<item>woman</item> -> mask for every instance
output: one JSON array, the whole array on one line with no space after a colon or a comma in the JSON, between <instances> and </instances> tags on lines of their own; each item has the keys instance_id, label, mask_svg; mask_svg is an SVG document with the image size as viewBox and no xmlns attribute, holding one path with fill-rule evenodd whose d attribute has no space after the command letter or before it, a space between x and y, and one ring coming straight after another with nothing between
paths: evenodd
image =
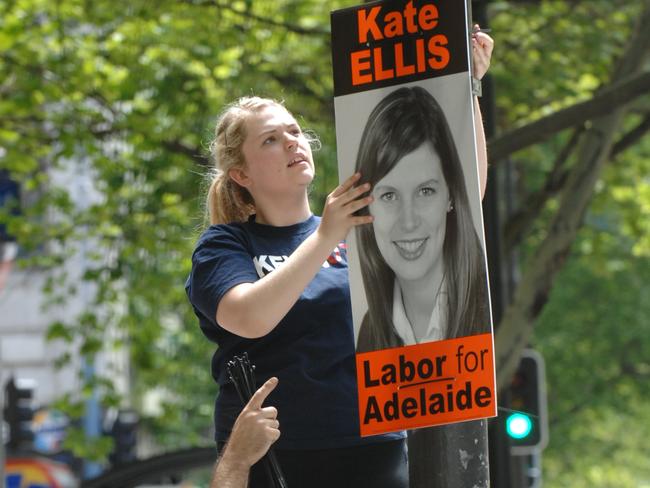
<instances>
[{"instance_id":1,"label":"woman","mask_svg":"<svg viewBox=\"0 0 650 488\"><path fill-rule=\"evenodd\" d=\"M360 328L357 351L366 351L488 332L490 328L484 255L473 224L462 167L444 113L435 99L423 87L399 88L381 100L371 113L361 139L355 169L363 175L362 181L371 184L374 201L360 213L375 216L374 225L355 228L360 250L360 264L369 308Z\"/></svg>"},{"instance_id":2,"label":"woman","mask_svg":"<svg viewBox=\"0 0 650 488\"><path fill-rule=\"evenodd\" d=\"M328 196L321 219L312 215L307 192L315 174L310 142L293 117L279 102L250 96L239 100L226 109L219 120L211 149L218 171L207 196L211 225L200 238L192 259L192 272L185 287L205 335L219 345L212 362L212 373L220 388L215 407L216 441L222 448L242 407L233 385L227 380L226 363L234 356L247 352L255 367L257 385L275 376L280 382L268 399L273 406L264 408L268 422L282 432L274 447L289 487L349 486L406 487L408 483L404 433L360 438L354 359L354 346L345 253L340 243L352 227L372 223L372 217L354 215L372 201L372 196L361 196L371 188L368 184L358 185L359 175L353 175ZM250 487L268 487L263 470L256 465L251 470Z\"/></svg>"}]
</instances>

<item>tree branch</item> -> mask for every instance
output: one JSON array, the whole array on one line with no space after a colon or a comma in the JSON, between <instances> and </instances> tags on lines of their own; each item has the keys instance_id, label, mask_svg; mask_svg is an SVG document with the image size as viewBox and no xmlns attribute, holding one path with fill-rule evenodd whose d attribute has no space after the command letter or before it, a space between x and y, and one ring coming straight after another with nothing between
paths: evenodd
<instances>
[{"instance_id":1,"label":"tree branch","mask_svg":"<svg viewBox=\"0 0 650 488\"><path fill-rule=\"evenodd\" d=\"M307 28L285 22L279 21L266 17L255 14L249 11L241 10L235 8L230 3L213 0L206 2L194 2L190 0L185 0L185 3L198 6L205 5L212 5L222 9L227 10L237 15L251 19L261 23L267 24L275 27L279 27L298 34L307 35L330 36L330 32L324 29L312 28Z\"/></svg>"},{"instance_id":2,"label":"tree branch","mask_svg":"<svg viewBox=\"0 0 650 488\"><path fill-rule=\"evenodd\" d=\"M283 74L272 72L267 73L280 84L288 88L291 88L292 93L297 93L318 101L321 106L329 108L333 106L332 96L321 96L307 86L307 84L298 77L287 71Z\"/></svg>"},{"instance_id":3,"label":"tree branch","mask_svg":"<svg viewBox=\"0 0 650 488\"><path fill-rule=\"evenodd\" d=\"M506 251L510 250L520 243L529 230L548 200L562 190L570 171L565 167L565 163L570 153L575 147L579 136L582 132L582 128L576 130L556 159L555 163L542 188L525 196L525 204L510 217L504 227L504 239ZM650 113L635 127L621 137L613 146L607 161L615 160L616 156L633 145L650 130Z\"/></svg>"},{"instance_id":4,"label":"tree branch","mask_svg":"<svg viewBox=\"0 0 650 488\"><path fill-rule=\"evenodd\" d=\"M589 100L571 106L518 128L509 131L488 141L488 146L491 164L498 162L514 152L543 141L551 135L567 128L580 125L591 119L603 116L620 107L643 94L650 92L650 71L645 71L640 73L631 75L610 85L598 92Z\"/></svg>"},{"instance_id":5,"label":"tree branch","mask_svg":"<svg viewBox=\"0 0 650 488\"><path fill-rule=\"evenodd\" d=\"M164 148L174 153L181 154L189 157L196 163L207 168L211 165L209 158L201 155L201 151L199 148L183 144L180 140L170 140L168 141L163 141L162 144Z\"/></svg>"},{"instance_id":6,"label":"tree branch","mask_svg":"<svg viewBox=\"0 0 650 488\"><path fill-rule=\"evenodd\" d=\"M496 367L498 384L501 388L508 384L517 366L522 351L529 343L535 321L545 305L557 274L564 265L572 244L583 222L583 218L593 193L596 182L613 148L613 138L620 128L624 115L629 108L617 104L614 109L610 106L607 114L596 119L582 137L575 164L572 168L561 196L557 212L549 224L547 236L532 255L532 259L528 262L511 304L506 309L496 334ZM613 71L613 86L620 86L619 79L634 79L634 73L639 72L650 52L650 5L647 5L628 44L626 51Z\"/></svg>"},{"instance_id":7,"label":"tree branch","mask_svg":"<svg viewBox=\"0 0 650 488\"><path fill-rule=\"evenodd\" d=\"M643 135L650 130L650 114L646 114L645 118L634 128L620 138L614 145L610 154L610 158L614 158L619 154L635 144Z\"/></svg>"},{"instance_id":8,"label":"tree branch","mask_svg":"<svg viewBox=\"0 0 650 488\"><path fill-rule=\"evenodd\" d=\"M566 165L570 155L577 145L584 128L583 127L574 130L572 135L556 158L552 169L548 175L544 184L540 189L529 194L525 198L525 203L514 213L508 219L504 227L504 242L505 252L510 252L525 236L548 200L560 191L565 183L569 172Z\"/></svg>"}]
</instances>

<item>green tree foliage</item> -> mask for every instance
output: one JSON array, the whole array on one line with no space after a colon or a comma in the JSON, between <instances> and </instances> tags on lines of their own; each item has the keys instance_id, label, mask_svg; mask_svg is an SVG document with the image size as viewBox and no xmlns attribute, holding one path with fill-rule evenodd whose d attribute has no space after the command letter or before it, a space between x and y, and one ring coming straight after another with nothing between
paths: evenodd
<instances>
[{"instance_id":1,"label":"green tree foliage","mask_svg":"<svg viewBox=\"0 0 650 488\"><path fill-rule=\"evenodd\" d=\"M648 129L648 84L643 95L634 100L614 136L614 146L592 190L591 204L582 219L583 225L567 255L565 269L560 273L538 321L523 326L536 324L530 342L546 356L551 433L549 446L544 453L544 485L551 487L644 487L649 481L647 438L650 434L647 406L649 396L650 355L646 333L650 291L648 287L648 184L650 145L645 133ZM496 80L498 123L504 132L593 97L595 91L613 81L630 41L635 23L643 14L644 2L542 2L538 4L509 5L495 2L490 11L498 49L493 74ZM562 191L573 168L579 163L579 138L593 126L589 118L582 124L558 132L510 156L514 172L516 209L506 223L504 239L519 256L522 282L553 229L549 226L560 205ZM648 72L648 44L639 56L644 73ZM614 112L615 106L605 106L606 112ZM509 32L502 41L498 33Z\"/></svg>"},{"instance_id":2,"label":"green tree foliage","mask_svg":"<svg viewBox=\"0 0 650 488\"><path fill-rule=\"evenodd\" d=\"M650 393L650 345L647 339L647 320L650 304L647 284L650 277L650 268L647 258L621 255L625 247L617 244L596 252L591 246L591 236L585 235L578 240L573 257L562 274L538 326L535 343L544 353L547 364L551 442L545 453L547 486L598 487L639 487L650 478L647 462L647 439L650 433L647 403Z\"/></svg>"},{"instance_id":3,"label":"green tree foliage","mask_svg":"<svg viewBox=\"0 0 650 488\"><path fill-rule=\"evenodd\" d=\"M3 210L11 232L33 256L25 265L49 270L48 294L51 304L62 304L74 293L93 297L84 313L68 322L52 324L49 337L70 344L70 352L92 358L98 351L129 350L132 403L141 408L147 393L155 389L163 399L158 414L146 420L160 443L176 447L208 442L215 388L208 372L212 346L201 336L182 289L194 242L204 223L203 198L210 165L206 154L213 123L224 104L239 96L252 93L280 98L320 135L324 147L317 155L318 176L312 194L315 210L336 183L328 11L354 2L303 0L254 1L196 0L159 1L7 0L0 7L0 163L24 188L22 215L13 219ZM516 325L522 329L536 325L533 340L547 358L552 419L551 443L545 455L547 486L638 486L649 479L641 454L647 433L647 354L641 330L647 315L650 236L649 142L643 135L648 128L648 95L634 97L614 135L614 147L592 190L594 197L543 314ZM596 2L556 1L550 2L489 2L489 17L496 44L492 73L495 82L498 132L503 134L592 97L614 80L645 2L617 0ZM597 120L593 117L569 128L553 130L510 156L515 171L518 206L504 227L508 249L518 251L523 279L544 240L554 231L548 226L561 203L560 195L579 159L579 140ZM91 178L101 195L76 206L64 179L51 177L58 171L80 172ZM81 281L65 275L59 265L84 240L87 270ZM93 380L108 406L126 401L115 393L110 376ZM90 449L76 436L76 450L101 455L102 447ZM82 396L61 402L77 414ZM631 423L636 418L645 419L644 427Z\"/></svg>"},{"instance_id":4,"label":"green tree foliage","mask_svg":"<svg viewBox=\"0 0 650 488\"><path fill-rule=\"evenodd\" d=\"M650 269L647 224L650 147L647 137L632 149L612 160L600 181L584 227L573 247L571 256L536 327L534 343L543 353L547 362L551 435L551 443L545 453L545 475L547 486L598 487L640 487L648 483L650 472L646 461L648 455L647 440L650 435L650 419L647 406L650 395L650 344L646 338L650 300ZM638 124L638 116L632 116L629 125Z\"/></svg>"},{"instance_id":5,"label":"green tree foliage","mask_svg":"<svg viewBox=\"0 0 650 488\"><path fill-rule=\"evenodd\" d=\"M132 401L141 405L146 391L159 389L163 400L159 417L149 419L163 444L177 445L208 442L215 388L208 374L212 346L201 336L183 290L194 242L204 224L203 199L210 168L207 148L215 119L224 105L239 96L253 93L280 98L322 137L325 149L318 155L319 175L313 194L316 209L336 180L332 121L328 10L332 6L315 1L294 2L206 1L118 2L65 0L60 2L28 0L2 2L0 40L0 145L3 149L2 164L21 185L26 201L20 217L11 219L8 228L26 250L37 250L26 265L51 270L47 290L50 304L62 304L75 293L94 297L80 316L50 327L49 339L69 342L70 349L90 359L98 352L127 348L130 354ZM82 195L83 206L73 204L67 185L72 179L51 178L57 169L64 174L86 174L102 196ZM66 275L60 265L81 240L88 269L80 281ZM121 401L108 377L94 380L108 406ZM78 413L82 398L65 400L69 412ZM76 449L92 452L77 441Z\"/></svg>"}]
</instances>

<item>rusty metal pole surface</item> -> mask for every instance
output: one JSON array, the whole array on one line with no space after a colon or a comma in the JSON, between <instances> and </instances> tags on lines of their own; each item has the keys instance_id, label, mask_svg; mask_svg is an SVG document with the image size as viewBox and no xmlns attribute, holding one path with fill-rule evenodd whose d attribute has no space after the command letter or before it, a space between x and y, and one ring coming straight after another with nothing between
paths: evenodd
<instances>
[{"instance_id":1,"label":"rusty metal pole surface","mask_svg":"<svg viewBox=\"0 0 650 488\"><path fill-rule=\"evenodd\" d=\"M487 420L479 420L410 431L408 439L410 488L487 488L489 484L489 471L487 425Z\"/></svg>"}]
</instances>

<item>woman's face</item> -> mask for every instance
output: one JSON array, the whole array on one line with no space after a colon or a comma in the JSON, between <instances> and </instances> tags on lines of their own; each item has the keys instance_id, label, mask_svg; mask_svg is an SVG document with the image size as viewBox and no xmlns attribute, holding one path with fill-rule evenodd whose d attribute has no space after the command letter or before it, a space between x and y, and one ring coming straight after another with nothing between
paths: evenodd
<instances>
[{"instance_id":1,"label":"woman's face","mask_svg":"<svg viewBox=\"0 0 650 488\"><path fill-rule=\"evenodd\" d=\"M442 251L445 235L446 218L450 203L449 191L442 170L439 156L427 142L417 149L403 157L387 175L376 183L373 190L374 201L369 206L370 212L374 217L373 229L378 247L384 259L399 280L418 280L429 276L436 269L442 270Z\"/></svg>"},{"instance_id":2,"label":"woman's face","mask_svg":"<svg viewBox=\"0 0 650 488\"><path fill-rule=\"evenodd\" d=\"M249 115L245 121L246 137L241 148L246 162L244 170L246 179L244 183L254 198L263 193L267 195L285 194L297 190L304 191L314 178L314 166L311 149L309 143L295 119L285 108L279 105L271 105Z\"/></svg>"}]
</instances>

